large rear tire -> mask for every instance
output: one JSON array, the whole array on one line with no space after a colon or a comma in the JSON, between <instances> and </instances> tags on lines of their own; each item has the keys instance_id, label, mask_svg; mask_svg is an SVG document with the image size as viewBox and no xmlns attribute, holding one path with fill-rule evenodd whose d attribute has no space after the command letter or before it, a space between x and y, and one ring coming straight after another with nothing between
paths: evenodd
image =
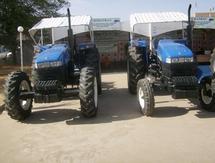
<instances>
[{"instance_id":1,"label":"large rear tire","mask_svg":"<svg viewBox=\"0 0 215 163\"><path fill-rule=\"evenodd\" d=\"M155 102L154 98L154 94L153 89L148 79L142 79L138 81L137 88L137 97L139 105L140 110L142 114L147 116L151 116L154 110Z\"/></svg>"},{"instance_id":2,"label":"large rear tire","mask_svg":"<svg viewBox=\"0 0 215 163\"><path fill-rule=\"evenodd\" d=\"M138 80L139 80L145 76L144 63L142 56L142 54L132 54L132 55L128 57L127 65L127 69L128 85L128 89L131 94L136 94L137 92L137 84Z\"/></svg>"},{"instance_id":3,"label":"large rear tire","mask_svg":"<svg viewBox=\"0 0 215 163\"><path fill-rule=\"evenodd\" d=\"M96 76L95 69L90 67L86 67L81 69L80 79L79 92L80 101L81 109L82 114L86 117L92 117L96 116L98 108L98 88Z\"/></svg>"},{"instance_id":4,"label":"large rear tire","mask_svg":"<svg viewBox=\"0 0 215 163\"><path fill-rule=\"evenodd\" d=\"M205 110L212 112L215 112L215 95L212 90L211 85L211 80L209 79L207 79L203 81L202 82L200 85L199 91L199 95L200 107Z\"/></svg>"},{"instance_id":5,"label":"large rear tire","mask_svg":"<svg viewBox=\"0 0 215 163\"><path fill-rule=\"evenodd\" d=\"M32 98L24 99L26 100L20 99L20 93L23 92L31 92L32 90L31 84L29 78L26 73L18 71L16 72L12 72L8 77L6 80L4 93L5 97L5 107L7 111L9 116L13 119L20 121L30 116L32 108L32 103L33 99Z\"/></svg>"}]
</instances>

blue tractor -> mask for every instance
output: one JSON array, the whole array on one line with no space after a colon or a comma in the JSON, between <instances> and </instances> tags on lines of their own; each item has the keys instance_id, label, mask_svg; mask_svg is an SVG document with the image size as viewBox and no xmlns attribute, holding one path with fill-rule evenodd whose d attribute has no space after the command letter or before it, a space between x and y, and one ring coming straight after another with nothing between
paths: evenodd
<instances>
[{"instance_id":1,"label":"blue tractor","mask_svg":"<svg viewBox=\"0 0 215 163\"><path fill-rule=\"evenodd\" d=\"M187 20L187 16L181 13L159 13L157 14L153 13L135 14L131 16L131 25L132 27L131 40L127 65L128 85L129 92L132 94L137 94L140 110L143 115L150 116L152 115L155 105L154 94L156 88L168 90L174 99L178 99L185 98L190 99L195 98L199 98L201 107L209 111L215 111L215 102L214 79L212 79L212 72L209 65L199 65L195 55L192 51L192 24L190 16L191 8L190 4L188 11L188 21ZM160 28L161 34L166 29L170 28L170 30L178 29L184 21L188 22L187 28L187 39L174 39L166 38L152 39L153 32ZM149 41L146 39L135 39L135 32L139 34L142 29L142 34L149 34ZM157 24L156 28L152 29L152 23ZM150 27L145 31L144 27ZM213 62L213 69L215 68Z\"/></svg>"},{"instance_id":2,"label":"blue tractor","mask_svg":"<svg viewBox=\"0 0 215 163\"><path fill-rule=\"evenodd\" d=\"M68 17L54 18L46 19L37 24L40 28L46 21L45 25L61 27L68 29L68 37L64 43L44 45L37 46L36 50L36 54L33 60L32 71L32 83L30 80L28 75L23 71L12 72L8 77L5 84L5 107L10 117L16 120L22 121L31 115L33 99L35 103L46 103L59 102L68 97L79 96L80 100L81 112L85 117L92 117L96 116L98 108L98 94L101 94L101 81L100 58L96 45L93 42L93 33L88 25L91 25L91 17L87 16L79 17L71 17L69 9L68 10ZM91 42L87 43L77 43L73 33L71 23L76 25L75 30L79 29L77 25L86 25L90 31Z\"/></svg>"}]
</instances>

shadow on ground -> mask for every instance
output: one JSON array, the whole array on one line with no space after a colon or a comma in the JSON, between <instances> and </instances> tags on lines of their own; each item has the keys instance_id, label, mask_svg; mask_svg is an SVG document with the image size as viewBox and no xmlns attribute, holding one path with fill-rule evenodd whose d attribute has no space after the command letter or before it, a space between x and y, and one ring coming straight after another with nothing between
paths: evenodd
<instances>
[{"instance_id":1,"label":"shadow on ground","mask_svg":"<svg viewBox=\"0 0 215 163\"><path fill-rule=\"evenodd\" d=\"M65 121L67 125L91 124L110 123L116 121L130 120L142 117L142 115L139 110L139 107L137 103L136 96L129 94L126 88L119 89L115 88L113 82L109 82L107 83L103 83L103 94L99 98L99 109L97 117L93 118L86 118L82 116L80 110L73 109L67 104L55 104L47 106L42 107L38 107L34 110L32 114L25 122L31 124L42 124L60 122ZM165 107L156 107L153 114L152 118L164 118L180 116L187 114L189 111L198 109L195 107L188 108L167 106ZM204 111L198 111L196 116L200 118L215 118L215 113L211 113ZM157 103L165 103L169 101L161 101ZM48 110L42 110L46 108ZM195 102L191 101L192 103Z\"/></svg>"},{"instance_id":2,"label":"shadow on ground","mask_svg":"<svg viewBox=\"0 0 215 163\"><path fill-rule=\"evenodd\" d=\"M41 124L58 122L62 121L66 121L66 124L70 125L83 124L88 124L109 123L115 121L127 120L132 119L138 118L142 116L139 111L136 99L136 96L131 95L129 94L127 89L116 89L113 82L109 82L107 83L103 83L103 91L102 95L99 96L99 108L97 116L94 118L86 118L82 116L80 110L69 108L68 104L64 105L60 104L55 105L51 105L49 108L45 106L41 108L37 107L33 112L31 116L26 120L25 119L25 123L34 124ZM48 110L44 110L42 109L47 109Z\"/></svg>"},{"instance_id":3,"label":"shadow on ground","mask_svg":"<svg viewBox=\"0 0 215 163\"><path fill-rule=\"evenodd\" d=\"M153 114L152 118L165 118L172 117L181 116L187 114L189 111L190 110L182 107L173 107L169 106L167 107L156 107Z\"/></svg>"},{"instance_id":4,"label":"shadow on ground","mask_svg":"<svg viewBox=\"0 0 215 163\"><path fill-rule=\"evenodd\" d=\"M199 110L195 115L199 118L203 119L210 118L215 118L215 112L211 112L203 110Z\"/></svg>"}]
</instances>

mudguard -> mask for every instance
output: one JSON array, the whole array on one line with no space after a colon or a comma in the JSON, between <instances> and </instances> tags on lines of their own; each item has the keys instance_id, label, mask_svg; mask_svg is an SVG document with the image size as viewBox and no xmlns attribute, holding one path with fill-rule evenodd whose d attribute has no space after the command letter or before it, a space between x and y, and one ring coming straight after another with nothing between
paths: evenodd
<instances>
[{"instance_id":1,"label":"mudguard","mask_svg":"<svg viewBox=\"0 0 215 163\"><path fill-rule=\"evenodd\" d=\"M196 76L198 80L198 84L200 84L202 80L202 79L207 78L213 77L212 76L213 74L210 68L210 65L199 65L197 68L197 75Z\"/></svg>"}]
</instances>

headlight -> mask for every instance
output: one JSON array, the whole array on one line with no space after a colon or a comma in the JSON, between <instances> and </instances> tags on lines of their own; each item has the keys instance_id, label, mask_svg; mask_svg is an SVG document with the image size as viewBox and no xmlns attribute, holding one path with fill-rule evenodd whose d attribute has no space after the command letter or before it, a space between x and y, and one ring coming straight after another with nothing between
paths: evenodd
<instances>
[{"instance_id":1,"label":"headlight","mask_svg":"<svg viewBox=\"0 0 215 163\"><path fill-rule=\"evenodd\" d=\"M171 63L171 58L166 58L166 63Z\"/></svg>"},{"instance_id":2,"label":"headlight","mask_svg":"<svg viewBox=\"0 0 215 163\"><path fill-rule=\"evenodd\" d=\"M193 62L194 61L193 57L183 58L185 57L180 57L178 58L170 58L172 59L168 58L167 57L166 62L169 63L184 63Z\"/></svg>"},{"instance_id":3,"label":"headlight","mask_svg":"<svg viewBox=\"0 0 215 163\"><path fill-rule=\"evenodd\" d=\"M193 57L189 57L191 58L184 58L185 60L185 62L193 62L194 61Z\"/></svg>"},{"instance_id":4,"label":"headlight","mask_svg":"<svg viewBox=\"0 0 215 163\"><path fill-rule=\"evenodd\" d=\"M61 61L57 61L55 62L50 62L50 67L58 67L62 66L62 62Z\"/></svg>"},{"instance_id":5,"label":"headlight","mask_svg":"<svg viewBox=\"0 0 215 163\"><path fill-rule=\"evenodd\" d=\"M35 63L35 68L40 68L38 69L46 68L55 67L59 67L63 65L64 64L60 61L55 61L57 62L49 62L39 63Z\"/></svg>"}]
</instances>

